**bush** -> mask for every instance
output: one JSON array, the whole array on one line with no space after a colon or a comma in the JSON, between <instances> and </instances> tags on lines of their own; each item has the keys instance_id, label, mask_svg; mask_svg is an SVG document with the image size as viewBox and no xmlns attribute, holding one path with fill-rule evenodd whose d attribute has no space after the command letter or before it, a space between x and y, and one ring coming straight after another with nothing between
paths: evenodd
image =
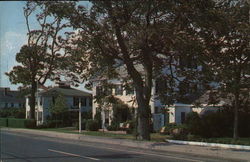
<instances>
[{"instance_id":1,"label":"bush","mask_svg":"<svg viewBox=\"0 0 250 162\"><path fill-rule=\"evenodd\" d=\"M0 117L4 118L8 118L12 117L15 118L19 118L24 119L25 117L25 108L4 108L0 110Z\"/></svg>"},{"instance_id":2,"label":"bush","mask_svg":"<svg viewBox=\"0 0 250 162\"><path fill-rule=\"evenodd\" d=\"M86 126L86 130L91 131L98 131L99 127L99 124L97 120L95 120L89 119L88 121L87 119Z\"/></svg>"},{"instance_id":3,"label":"bush","mask_svg":"<svg viewBox=\"0 0 250 162\"><path fill-rule=\"evenodd\" d=\"M6 118L0 118L0 126L7 127L8 127L8 119Z\"/></svg>"},{"instance_id":4,"label":"bush","mask_svg":"<svg viewBox=\"0 0 250 162\"><path fill-rule=\"evenodd\" d=\"M87 121L86 119L82 119L81 124L81 129L84 130L86 129L86 125ZM79 129L79 121L77 121L74 123L74 127L77 129Z\"/></svg>"},{"instance_id":5,"label":"bush","mask_svg":"<svg viewBox=\"0 0 250 162\"><path fill-rule=\"evenodd\" d=\"M31 119L22 119L8 118L8 127L19 128L35 128L36 126L36 121Z\"/></svg>"},{"instance_id":6,"label":"bush","mask_svg":"<svg viewBox=\"0 0 250 162\"><path fill-rule=\"evenodd\" d=\"M125 129L127 134L132 134L136 136L137 136L136 127L136 120L134 119L135 120L130 120L124 123L124 124L126 127L129 123L129 127Z\"/></svg>"},{"instance_id":7,"label":"bush","mask_svg":"<svg viewBox=\"0 0 250 162\"><path fill-rule=\"evenodd\" d=\"M193 135L200 135L202 130L202 123L201 119L198 114L197 112L191 112L189 113L188 113L186 118L185 123L187 126L187 128L190 134L191 133Z\"/></svg>"},{"instance_id":8,"label":"bush","mask_svg":"<svg viewBox=\"0 0 250 162\"><path fill-rule=\"evenodd\" d=\"M102 122L101 115L101 111L99 110L97 110L96 115L95 113L94 120L96 120L98 123L98 129L102 127Z\"/></svg>"},{"instance_id":9,"label":"bush","mask_svg":"<svg viewBox=\"0 0 250 162\"><path fill-rule=\"evenodd\" d=\"M167 126L162 127L160 132L161 134L165 134L170 135L171 131L178 126L177 125L176 123L170 123L166 125Z\"/></svg>"},{"instance_id":10,"label":"bush","mask_svg":"<svg viewBox=\"0 0 250 162\"><path fill-rule=\"evenodd\" d=\"M61 127L63 122L62 120L47 120L45 124L43 125L48 128L52 128Z\"/></svg>"},{"instance_id":11,"label":"bush","mask_svg":"<svg viewBox=\"0 0 250 162\"><path fill-rule=\"evenodd\" d=\"M188 131L187 126L185 125L178 125L174 127L173 127L170 132L171 137L174 139L181 140L185 140L187 139Z\"/></svg>"}]
</instances>

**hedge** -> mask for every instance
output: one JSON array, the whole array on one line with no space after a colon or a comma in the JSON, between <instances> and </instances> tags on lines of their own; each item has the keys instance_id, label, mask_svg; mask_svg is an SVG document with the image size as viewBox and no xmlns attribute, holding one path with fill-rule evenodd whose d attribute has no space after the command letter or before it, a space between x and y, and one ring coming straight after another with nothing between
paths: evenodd
<instances>
[{"instance_id":1,"label":"hedge","mask_svg":"<svg viewBox=\"0 0 250 162\"><path fill-rule=\"evenodd\" d=\"M8 118L8 127L19 128L35 128L36 126L36 121L31 119L22 119Z\"/></svg>"},{"instance_id":2,"label":"hedge","mask_svg":"<svg viewBox=\"0 0 250 162\"><path fill-rule=\"evenodd\" d=\"M0 118L0 126L3 127L8 127L8 119L6 118Z\"/></svg>"},{"instance_id":3,"label":"hedge","mask_svg":"<svg viewBox=\"0 0 250 162\"><path fill-rule=\"evenodd\" d=\"M98 121L96 120L89 119L88 121L87 119L86 126L86 130L91 131L98 131L99 127Z\"/></svg>"}]
</instances>

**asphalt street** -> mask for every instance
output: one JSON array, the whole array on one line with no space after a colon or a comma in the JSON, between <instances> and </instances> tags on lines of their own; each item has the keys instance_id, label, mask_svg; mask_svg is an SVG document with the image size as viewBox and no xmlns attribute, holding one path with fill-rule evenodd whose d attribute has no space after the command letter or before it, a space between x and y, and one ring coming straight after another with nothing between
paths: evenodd
<instances>
[{"instance_id":1,"label":"asphalt street","mask_svg":"<svg viewBox=\"0 0 250 162\"><path fill-rule=\"evenodd\" d=\"M23 134L10 133L2 131L1 134L1 160L4 162L68 162L103 161L111 162L114 161L149 162L153 161L160 162L172 161L189 162L214 161L225 161L225 159L220 159L209 157L202 157L185 154L178 154L170 152L163 152L148 150L146 150L128 147L113 145L102 144L100 143L80 142L76 140L68 140L56 138L51 138L42 136L38 136Z\"/></svg>"}]
</instances>

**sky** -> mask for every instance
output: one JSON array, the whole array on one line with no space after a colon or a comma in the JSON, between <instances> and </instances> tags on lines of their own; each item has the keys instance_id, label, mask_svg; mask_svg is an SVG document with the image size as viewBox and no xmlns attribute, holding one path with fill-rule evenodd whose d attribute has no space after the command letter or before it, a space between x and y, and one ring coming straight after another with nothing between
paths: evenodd
<instances>
[{"instance_id":1,"label":"sky","mask_svg":"<svg viewBox=\"0 0 250 162\"><path fill-rule=\"evenodd\" d=\"M22 45L26 44L27 42L27 29L24 16L23 13L23 6L24 8L26 2L24 1L0 1L0 87L9 87L12 89L17 89L17 88L22 85L15 85L11 84L8 78L5 74L5 72L9 72L17 63L15 60L15 56L19 51ZM45 85L53 85L53 82L49 82ZM31 20L31 24L35 22ZM80 88L82 87L81 85Z\"/></svg>"},{"instance_id":2,"label":"sky","mask_svg":"<svg viewBox=\"0 0 250 162\"><path fill-rule=\"evenodd\" d=\"M0 62L0 69L1 73L0 80L0 86L3 87L11 87L12 89L16 89L16 88L21 85L11 85L8 78L4 73L10 71L14 65L18 64L15 60L15 56L18 51L19 51L21 46L26 43L27 38L26 35L27 31L23 14L23 10L22 10L25 3L24 1L17 1L15 2L11 1L7 2L0 1Z\"/></svg>"}]
</instances>

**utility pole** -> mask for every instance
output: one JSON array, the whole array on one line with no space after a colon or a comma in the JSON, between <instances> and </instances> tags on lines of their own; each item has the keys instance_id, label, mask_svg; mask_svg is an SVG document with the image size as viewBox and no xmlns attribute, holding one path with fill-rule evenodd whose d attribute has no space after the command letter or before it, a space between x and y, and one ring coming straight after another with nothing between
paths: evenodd
<instances>
[{"instance_id":1,"label":"utility pole","mask_svg":"<svg viewBox=\"0 0 250 162\"><path fill-rule=\"evenodd\" d=\"M81 133L81 98L79 96L79 133Z\"/></svg>"}]
</instances>

